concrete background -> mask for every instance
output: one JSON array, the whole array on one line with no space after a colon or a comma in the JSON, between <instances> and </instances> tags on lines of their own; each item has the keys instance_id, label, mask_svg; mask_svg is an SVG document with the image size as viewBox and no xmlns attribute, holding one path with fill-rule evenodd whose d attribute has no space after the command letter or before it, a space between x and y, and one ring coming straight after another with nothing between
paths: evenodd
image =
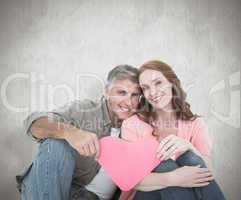
<instances>
[{"instance_id":1,"label":"concrete background","mask_svg":"<svg viewBox=\"0 0 241 200\"><path fill-rule=\"evenodd\" d=\"M159 59L171 64L182 81L192 107L193 111L204 116L209 126L210 132L215 142L214 153L214 173L229 200L239 200L241 195L240 144L240 65L241 48L240 44L241 28L241 2L232 0L190 0L186 1L156 0L117 1L51 0L0 0L0 75L1 92L0 105L0 143L0 182L0 196L4 199L19 199L15 185L14 176L21 171L30 163L36 152L36 143L22 133L22 120L33 110L47 110L76 98L81 98L85 97L96 98L96 91L100 97L102 86L108 71L118 64L126 63L137 66L150 59Z\"/></svg>"}]
</instances>

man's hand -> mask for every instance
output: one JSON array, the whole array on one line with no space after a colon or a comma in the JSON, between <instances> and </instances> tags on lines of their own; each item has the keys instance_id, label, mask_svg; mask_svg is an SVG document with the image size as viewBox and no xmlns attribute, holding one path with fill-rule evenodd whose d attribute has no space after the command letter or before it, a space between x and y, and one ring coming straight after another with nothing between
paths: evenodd
<instances>
[{"instance_id":1,"label":"man's hand","mask_svg":"<svg viewBox=\"0 0 241 200\"><path fill-rule=\"evenodd\" d=\"M86 131L78 130L80 129L74 129L76 130L72 130L65 134L65 138L72 147L78 151L80 155L89 156L94 156L97 158L99 155L99 143L98 138L96 135L96 134Z\"/></svg>"},{"instance_id":2,"label":"man's hand","mask_svg":"<svg viewBox=\"0 0 241 200\"><path fill-rule=\"evenodd\" d=\"M212 181L214 178L210 171L206 168L201 168L198 166L185 166L170 172L168 182L169 182L169 186L190 187L202 187L208 185L210 181Z\"/></svg>"}]
</instances>

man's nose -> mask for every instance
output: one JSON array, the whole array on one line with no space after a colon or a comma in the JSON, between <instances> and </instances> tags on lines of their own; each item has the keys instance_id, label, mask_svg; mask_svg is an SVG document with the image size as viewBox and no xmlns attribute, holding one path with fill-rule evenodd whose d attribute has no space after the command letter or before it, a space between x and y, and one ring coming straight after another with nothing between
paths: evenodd
<instances>
[{"instance_id":1,"label":"man's nose","mask_svg":"<svg viewBox=\"0 0 241 200\"><path fill-rule=\"evenodd\" d=\"M130 107L132 104L132 102L131 95L129 95L125 97L124 101L126 105Z\"/></svg>"}]
</instances>

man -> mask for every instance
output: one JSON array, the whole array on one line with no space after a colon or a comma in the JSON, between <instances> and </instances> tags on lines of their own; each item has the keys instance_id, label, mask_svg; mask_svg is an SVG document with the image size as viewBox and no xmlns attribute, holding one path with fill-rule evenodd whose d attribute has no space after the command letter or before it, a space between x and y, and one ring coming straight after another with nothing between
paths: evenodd
<instances>
[{"instance_id":1,"label":"man","mask_svg":"<svg viewBox=\"0 0 241 200\"><path fill-rule=\"evenodd\" d=\"M101 167L96 160L99 152L99 145L98 140L105 136L111 135L119 137L119 128L123 120L134 114L138 107L141 91L138 82L138 70L128 65L119 65L109 72L104 96L99 103L87 100L81 101L75 101L65 106L50 112L36 112L31 114L25 121L25 130L40 142L38 154L27 171L21 176L17 177L22 200L44 200L42 199L59 200L76 199L81 200L112 199L117 188L110 178ZM186 167L167 173L153 173L146 177L136 188L140 190L147 191L172 186L193 187L195 176L200 173L204 173L199 167ZM182 177L183 174L188 176Z\"/></svg>"}]
</instances>

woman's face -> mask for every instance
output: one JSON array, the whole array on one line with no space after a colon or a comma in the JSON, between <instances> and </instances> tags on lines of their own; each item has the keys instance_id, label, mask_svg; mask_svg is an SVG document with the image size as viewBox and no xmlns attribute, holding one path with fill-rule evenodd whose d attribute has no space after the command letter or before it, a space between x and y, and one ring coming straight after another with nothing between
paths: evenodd
<instances>
[{"instance_id":1,"label":"woman's face","mask_svg":"<svg viewBox=\"0 0 241 200\"><path fill-rule=\"evenodd\" d=\"M140 77L139 78L139 82L142 89L144 95L148 102L156 109L164 109L170 102L171 104L172 96L172 85L165 77L161 72L154 70L150 70L148 69L141 73Z\"/></svg>"}]
</instances>

